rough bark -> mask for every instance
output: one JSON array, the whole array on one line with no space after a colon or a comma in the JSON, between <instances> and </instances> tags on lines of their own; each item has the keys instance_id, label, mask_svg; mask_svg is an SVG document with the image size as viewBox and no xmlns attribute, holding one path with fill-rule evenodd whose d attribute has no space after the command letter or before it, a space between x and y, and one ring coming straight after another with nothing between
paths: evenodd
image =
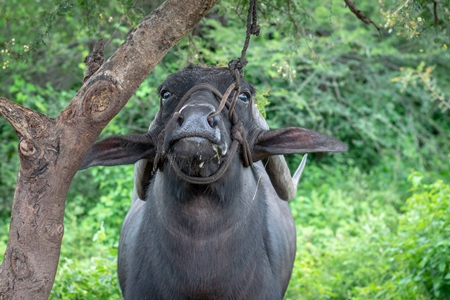
<instances>
[{"instance_id":1,"label":"rough bark","mask_svg":"<svg viewBox=\"0 0 450 300\"><path fill-rule=\"evenodd\" d=\"M184 1L168 0L142 21L134 30L129 33L126 40L114 54L94 73L88 70L83 86L67 107L55 120L16 104L4 98L0 98L0 112L12 125L18 133L21 165L14 197L8 245L3 262L0 268L0 300L13 299L47 299L52 287L58 263L62 238L64 230L63 221L66 196L71 181L88 150L104 127L123 107L131 96L167 51L192 29L211 8L217 0L188 0Z\"/></svg>"}]
</instances>

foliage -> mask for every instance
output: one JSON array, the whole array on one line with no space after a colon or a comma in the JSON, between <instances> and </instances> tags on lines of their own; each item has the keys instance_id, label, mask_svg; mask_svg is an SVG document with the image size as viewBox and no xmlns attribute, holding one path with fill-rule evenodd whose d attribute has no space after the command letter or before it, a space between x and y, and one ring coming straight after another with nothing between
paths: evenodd
<instances>
[{"instance_id":1,"label":"foliage","mask_svg":"<svg viewBox=\"0 0 450 300\"><path fill-rule=\"evenodd\" d=\"M397 239L393 244L391 251L393 259L397 265L393 279L395 280L398 293L408 295L413 293L417 295L424 295L428 298L443 299L450 299L450 259L449 255L450 247L450 221L449 217L450 209L450 186L441 181L437 181L431 184L423 184L423 176L419 173L414 173L409 177L414 186L411 190L415 193L406 200L405 213L400 217Z\"/></svg>"},{"instance_id":2,"label":"foliage","mask_svg":"<svg viewBox=\"0 0 450 300\"><path fill-rule=\"evenodd\" d=\"M96 233L91 241L98 246L99 251L95 256L82 260L78 258L69 258L62 256L54 286L49 299L121 299L119 287L116 273L117 255L117 248L109 246L104 243L107 239L102 223L100 230Z\"/></svg>"},{"instance_id":3,"label":"foliage","mask_svg":"<svg viewBox=\"0 0 450 300\"><path fill-rule=\"evenodd\" d=\"M358 192L336 187L325 194L316 191L307 196L300 196L293 204L294 212L306 209L313 209L320 206L322 211L328 211L327 216L302 218L297 217L298 248L293 277L288 292L287 299L447 299L450 294L450 261L448 256L450 236L450 222L448 218L450 207L450 186L439 180L432 184L423 184L424 176L416 172L410 176L413 194L407 199L404 209L404 213L395 215L395 211L391 205L391 217L381 210L374 209L377 205L366 205L352 201ZM388 190L374 191L367 191L369 198L379 194L378 203L383 203L382 197L396 197L396 191L391 186ZM331 220L319 226L310 223L325 220ZM347 207L349 216L342 216L342 208ZM318 192L321 196L320 204L310 205L316 202ZM362 182L368 183L373 179L363 178ZM334 218L339 219L339 226L335 225ZM349 192L350 198L344 197ZM353 180L361 180L352 176ZM353 183L354 188L359 184ZM366 209L357 209L362 206Z\"/></svg>"},{"instance_id":4,"label":"foliage","mask_svg":"<svg viewBox=\"0 0 450 300\"><path fill-rule=\"evenodd\" d=\"M323 169L310 165L305 171L298 197L291 202L291 208L295 217L297 226L297 253L292 279L288 290L287 299L358 299L357 295L362 294L359 289L379 286L389 274L389 256L385 250L388 246L387 238L396 231L398 215L397 207L401 192L395 184L380 181L381 172L368 175L361 174L360 170L335 167Z\"/></svg>"},{"instance_id":5,"label":"foliage","mask_svg":"<svg viewBox=\"0 0 450 300\"><path fill-rule=\"evenodd\" d=\"M382 28L380 35L374 27L361 23L339 0L332 0L321 3L301 0L277 1L259 1L259 23L262 27L261 36L252 38L247 54L249 62L244 75L258 89L257 99L271 127L300 126L331 134L347 142L350 150L344 154L311 155L296 199L290 204L297 226L298 251L287 299L445 299L449 293L448 231L450 130L448 69L450 69L448 0L438 1L437 22L433 1L418 0L374 1L354 1L360 9ZM0 95L55 118L81 86L84 69L83 59L96 40L103 38L108 42L105 51L106 57L112 54L132 27L161 1L24 1L13 0L0 4L0 71ZM60 265L51 299L120 299L116 275L116 251L121 223L131 202L133 166L111 168L95 168L79 172L72 183L66 203L65 228ZM107 127L102 135L145 132L160 104L155 90L167 75L190 63L200 63L223 66L240 55L245 35L246 1L219 1L215 11L169 53L148 77L125 107ZM0 256L5 252L12 196L19 166L16 134L9 124L0 117L0 154L3 158L0 171ZM300 160L297 155L287 158L293 170ZM407 180L409 174L412 188Z\"/></svg>"},{"instance_id":6,"label":"foliage","mask_svg":"<svg viewBox=\"0 0 450 300\"><path fill-rule=\"evenodd\" d=\"M446 0L442 1L434 1L420 0L416 1L408 0L387 1L383 0L379 2L380 4L380 10L385 22L384 27L391 32L395 29L398 36L410 38L418 37L424 34L431 36L436 45L447 48L450 43L448 32L448 27L450 19L450 1Z\"/></svg>"},{"instance_id":7,"label":"foliage","mask_svg":"<svg viewBox=\"0 0 450 300\"><path fill-rule=\"evenodd\" d=\"M429 66L425 68L424 62L420 62L422 63L415 69L411 68L405 68L401 67L400 70L402 74L400 77L392 78L391 82L398 82L402 83L402 87L400 91L403 93L408 86L409 85L416 86L418 83L423 85L423 87L430 93L429 97L438 101L440 107L444 112L450 109L450 101L446 99L445 95L440 89L436 87L436 83L431 73L432 73L435 67Z\"/></svg>"}]
</instances>

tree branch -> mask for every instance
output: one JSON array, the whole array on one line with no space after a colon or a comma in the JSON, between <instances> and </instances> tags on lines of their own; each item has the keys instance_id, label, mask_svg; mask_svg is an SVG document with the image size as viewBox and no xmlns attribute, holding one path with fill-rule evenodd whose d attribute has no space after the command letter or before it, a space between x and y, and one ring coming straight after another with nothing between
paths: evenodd
<instances>
[{"instance_id":1,"label":"tree branch","mask_svg":"<svg viewBox=\"0 0 450 300\"><path fill-rule=\"evenodd\" d=\"M359 19L365 23L368 24L372 24L377 30L380 35L381 35L381 31L379 27L369 18L360 10L357 8L353 1L349 0L344 0L344 1L349 8L352 13Z\"/></svg>"},{"instance_id":2,"label":"tree branch","mask_svg":"<svg viewBox=\"0 0 450 300\"><path fill-rule=\"evenodd\" d=\"M437 0L433 0L433 4L434 20L435 24L438 25L439 23L439 19L438 15L437 10L438 1Z\"/></svg>"},{"instance_id":3,"label":"tree branch","mask_svg":"<svg viewBox=\"0 0 450 300\"><path fill-rule=\"evenodd\" d=\"M22 106L7 99L0 96L0 113L14 128L20 137L31 139L42 130L42 126L48 122L49 118L44 115L40 114Z\"/></svg>"},{"instance_id":4,"label":"tree branch","mask_svg":"<svg viewBox=\"0 0 450 300\"><path fill-rule=\"evenodd\" d=\"M100 68L104 61L104 43L102 39L95 44L91 53L85 58L84 62L86 63L86 67L85 74L83 80L83 84L87 80Z\"/></svg>"}]
</instances>

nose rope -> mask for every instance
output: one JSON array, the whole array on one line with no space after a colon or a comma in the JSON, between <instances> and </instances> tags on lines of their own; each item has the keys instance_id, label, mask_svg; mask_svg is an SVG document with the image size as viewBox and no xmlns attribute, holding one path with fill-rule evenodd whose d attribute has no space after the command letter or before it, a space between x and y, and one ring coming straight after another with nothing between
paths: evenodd
<instances>
[{"instance_id":1,"label":"nose rope","mask_svg":"<svg viewBox=\"0 0 450 300\"><path fill-rule=\"evenodd\" d=\"M242 159L244 167L251 166L253 163L250 150L242 122L234 109L238 97L238 93L235 93L231 103L227 101L229 96L235 87L235 83L232 83L223 95L214 87L208 84L200 84L193 87L185 93L179 102L170 120L169 121L178 116L181 109L189 98L196 92L200 90L207 90L211 91L219 102L219 106L215 112L207 116L207 119L219 115L225 106L229 109L228 116L232 124L231 133L232 144L228 155L216 173L208 177L196 177L190 176L181 171L172 157L168 156L169 161L176 174L185 181L194 184L209 184L214 182L221 178L229 167L240 143L241 147L242 153ZM167 156L166 150L164 149L165 129L163 129L158 136L157 141L157 151L154 162L154 172L158 169L162 170L162 163Z\"/></svg>"},{"instance_id":2,"label":"nose rope","mask_svg":"<svg viewBox=\"0 0 450 300\"><path fill-rule=\"evenodd\" d=\"M211 118L217 116L222 110L225 106L227 102L227 100L231 92L234 88L236 86L235 83L232 83L228 88L225 93L221 98L221 100L219 106L215 112L208 116Z\"/></svg>"}]
</instances>

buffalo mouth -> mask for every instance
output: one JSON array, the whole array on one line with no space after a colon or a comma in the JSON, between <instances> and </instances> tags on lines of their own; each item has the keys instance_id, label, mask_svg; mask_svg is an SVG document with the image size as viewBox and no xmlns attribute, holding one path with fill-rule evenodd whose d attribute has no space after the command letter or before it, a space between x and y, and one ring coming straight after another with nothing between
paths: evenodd
<instances>
[{"instance_id":1,"label":"buffalo mouth","mask_svg":"<svg viewBox=\"0 0 450 300\"><path fill-rule=\"evenodd\" d=\"M185 137L175 141L171 147L170 155L172 164L176 164L176 167L182 172L188 176L193 177L203 177L203 178L212 176L218 172L226 157L228 147L226 143L215 142L203 137Z\"/></svg>"}]
</instances>

